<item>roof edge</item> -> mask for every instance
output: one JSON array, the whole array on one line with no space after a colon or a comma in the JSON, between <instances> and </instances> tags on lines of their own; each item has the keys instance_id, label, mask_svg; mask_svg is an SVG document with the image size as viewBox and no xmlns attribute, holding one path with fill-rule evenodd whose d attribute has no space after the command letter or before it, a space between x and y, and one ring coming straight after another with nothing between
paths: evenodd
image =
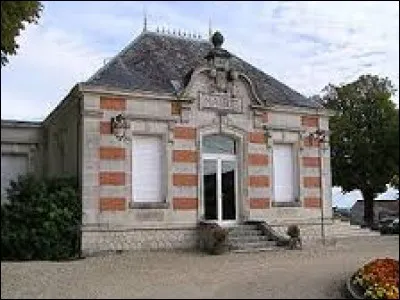
<instances>
[{"instance_id":1,"label":"roof edge","mask_svg":"<svg viewBox=\"0 0 400 300\"><path fill-rule=\"evenodd\" d=\"M14 127L20 128L31 127L36 128L40 128L42 125L42 121L27 121L19 120L5 119L1 119L1 127L4 128L16 128Z\"/></svg>"},{"instance_id":2,"label":"roof edge","mask_svg":"<svg viewBox=\"0 0 400 300\"><path fill-rule=\"evenodd\" d=\"M152 91L140 90L138 89L134 90L115 88L110 87L106 86L95 85L91 85L84 82L80 82L78 86L80 92L92 93L101 94L106 94L137 97L152 99L167 100L183 100L181 101L188 100L185 98L180 98L174 93L160 93Z\"/></svg>"},{"instance_id":3,"label":"roof edge","mask_svg":"<svg viewBox=\"0 0 400 300\"><path fill-rule=\"evenodd\" d=\"M42 122L43 125L47 124L54 116L54 115L58 113L58 111L68 103L70 102L69 100L72 95L80 91L79 88L79 84L75 84L71 89L67 95L63 98L63 100L58 103L58 104L49 114Z\"/></svg>"}]
</instances>

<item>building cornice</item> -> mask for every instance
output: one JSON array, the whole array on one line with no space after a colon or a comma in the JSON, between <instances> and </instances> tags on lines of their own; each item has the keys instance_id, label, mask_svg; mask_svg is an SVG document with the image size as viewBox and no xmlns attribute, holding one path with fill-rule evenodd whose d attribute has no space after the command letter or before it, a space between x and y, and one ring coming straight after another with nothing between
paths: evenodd
<instances>
[{"instance_id":1,"label":"building cornice","mask_svg":"<svg viewBox=\"0 0 400 300\"><path fill-rule=\"evenodd\" d=\"M294 114L316 115L325 116L330 117L335 115L335 111L329 109L323 108L317 108L301 107L282 105L265 106L259 105L250 105L250 108L256 110L279 112Z\"/></svg>"},{"instance_id":2,"label":"building cornice","mask_svg":"<svg viewBox=\"0 0 400 300\"><path fill-rule=\"evenodd\" d=\"M186 97L178 98L177 95L170 93L156 93L148 91L139 90L133 91L131 90L115 89L103 86L93 86L81 83L78 83L79 91L85 93L100 94L118 96L137 98L152 100L176 101L181 101L185 102L187 101L191 102L192 100Z\"/></svg>"}]
</instances>

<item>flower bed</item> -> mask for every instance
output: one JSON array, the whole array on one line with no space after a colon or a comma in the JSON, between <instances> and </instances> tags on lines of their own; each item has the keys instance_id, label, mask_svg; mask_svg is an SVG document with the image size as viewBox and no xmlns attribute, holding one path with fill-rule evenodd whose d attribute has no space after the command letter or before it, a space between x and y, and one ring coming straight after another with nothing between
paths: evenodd
<instances>
[{"instance_id":1,"label":"flower bed","mask_svg":"<svg viewBox=\"0 0 400 300\"><path fill-rule=\"evenodd\" d=\"M352 284L363 291L365 299L399 299L399 291L398 287L399 283L399 263L397 260L389 258L382 259L375 259L362 267L352 276Z\"/></svg>"}]
</instances>

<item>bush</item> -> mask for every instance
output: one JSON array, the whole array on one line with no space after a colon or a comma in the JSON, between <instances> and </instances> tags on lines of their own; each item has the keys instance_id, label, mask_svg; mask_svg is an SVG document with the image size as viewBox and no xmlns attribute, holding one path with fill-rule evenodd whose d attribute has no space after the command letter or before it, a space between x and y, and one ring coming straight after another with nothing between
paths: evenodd
<instances>
[{"instance_id":1,"label":"bush","mask_svg":"<svg viewBox=\"0 0 400 300\"><path fill-rule=\"evenodd\" d=\"M19 177L17 181L12 181L7 191L9 202L1 205L1 260L29 260L34 259L55 260L76 257L80 251L79 225L81 224L81 203L79 199L76 178L62 178L38 179L29 175Z\"/></svg>"}]
</instances>

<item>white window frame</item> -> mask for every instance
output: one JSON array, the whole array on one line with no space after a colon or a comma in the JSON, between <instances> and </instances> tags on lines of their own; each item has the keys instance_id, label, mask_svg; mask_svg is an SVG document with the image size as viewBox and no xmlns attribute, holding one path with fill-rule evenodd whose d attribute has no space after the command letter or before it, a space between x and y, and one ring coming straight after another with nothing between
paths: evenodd
<instances>
[{"instance_id":1,"label":"white window frame","mask_svg":"<svg viewBox=\"0 0 400 300\"><path fill-rule=\"evenodd\" d=\"M217 220L205 220L208 221L213 221L217 222L221 225L225 225L234 224L238 221L239 214L238 209L238 164L236 155L232 154L223 154L203 153L201 158L202 162L202 167L204 164L204 160L215 161L217 165L217 177L216 188L217 212ZM235 220L223 220L222 215L223 214L222 207L222 162L235 162L235 173L234 177L235 193L235 197L234 201L235 207ZM205 212L204 187L204 180L201 187L201 191L203 207L203 211ZM202 168L200 174L203 181L204 171L203 167Z\"/></svg>"}]
</instances>

